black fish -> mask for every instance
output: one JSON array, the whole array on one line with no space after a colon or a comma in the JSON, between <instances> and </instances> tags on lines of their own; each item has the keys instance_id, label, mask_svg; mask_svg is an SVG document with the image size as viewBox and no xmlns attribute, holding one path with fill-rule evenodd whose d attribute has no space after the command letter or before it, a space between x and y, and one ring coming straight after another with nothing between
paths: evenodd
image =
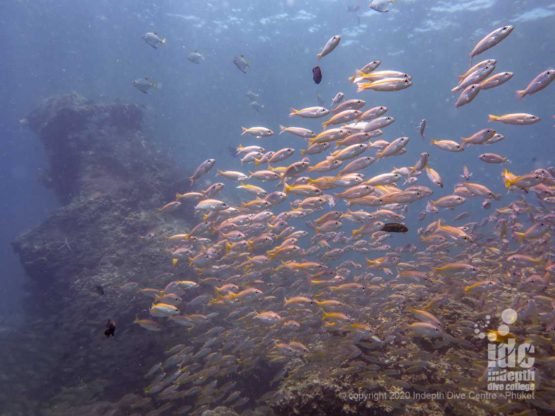
<instances>
[{"instance_id":1,"label":"black fish","mask_svg":"<svg viewBox=\"0 0 555 416\"><path fill-rule=\"evenodd\" d=\"M104 288L100 285L96 285L95 288L99 295L104 295L105 293Z\"/></svg>"},{"instance_id":2,"label":"black fish","mask_svg":"<svg viewBox=\"0 0 555 416\"><path fill-rule=\"evenodd\" d=\"M320 84L320 83L322 80L322 72L319 66L317 66L312 69L313 75L313 79L316 84Z\"/></svg>"},{"instance_id":3,"label":"black fish","mask_svg":"<svg viewBox=\"0 0 555 416\"><path fill-rule=\"evenodd\" d=\"M386 223L381 229L381 231L390 232L400 232L405 233L403 232L408 232L408 228L403 224L399 223Z\"/></svg>"},{"instance_id":4,"label":"black fish","mask_svg":"<svg viewBox=\"0 0 555 416\"><path fill-rule=\"evenodd\" d=\"M110 320L108 320L106 324L106 330L105 328L104 334L106 337L115 336L116 325L114 321Z\"/></svg>"}]
</instances>

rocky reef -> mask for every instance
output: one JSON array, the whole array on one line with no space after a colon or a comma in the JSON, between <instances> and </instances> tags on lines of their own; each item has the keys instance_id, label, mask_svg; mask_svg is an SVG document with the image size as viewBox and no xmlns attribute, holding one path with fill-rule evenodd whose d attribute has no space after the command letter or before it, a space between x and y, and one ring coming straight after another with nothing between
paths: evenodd
<instances>
[{"instance_id":1,"label":"rocky reef","mask_svg":"<svg viewBox=\"0 0 555 416\"><path fill-rule=\"evenodd\" d=\"M34 404L50 400L83 403L95 398L116 399L126 392L142 388L137 382L142 380L145 365L151 365L148 357L159 352L162 344L145 339L141 330L131 323L138 312L136 288L126 291L124 284L133 281L137 285L166 274L172 267L162 247L168 229L187 228L192 210L186 208L162 217L155 209L172 199L177 190L187 190L185 172L179 170L171 159L160 154L155 143L142 131L143 111L138 106L121 103L99 104L74 94L47 99L27 117L27 123L43 144L49 161L49 170L42 177L43 182L52 189L61 204L43 223L20 236L12 245L31 281L25 303L28 320L24 327L1 345L4 375L0 380L0 407L10 410L10 415L30 415ZM108 339L103 333L108 319L116 321L116 336ZM157 339L167 336L161 333Z\"/></svg>"}]
</instances>

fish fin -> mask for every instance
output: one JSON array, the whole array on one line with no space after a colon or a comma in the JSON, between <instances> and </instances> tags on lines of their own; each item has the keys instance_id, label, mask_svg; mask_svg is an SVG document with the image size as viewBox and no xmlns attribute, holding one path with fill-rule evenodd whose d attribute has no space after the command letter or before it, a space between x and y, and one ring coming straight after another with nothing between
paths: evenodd
<instances>
[{"instance_id":1,"label":"fish fin","mask_svg":"<svg viewBox=\"0 0 555 416\"><path fill-rule=\"evenodd\" d=\"M524 97L526 94L526 89L522 90L517 90L516 93L517 98L520 99L524 98Z\"/></svg>"},{"instance_id":2,"label":"fish fin","mask_svg":"<svg viewBox=\"0 0 555 416\"><path fill-rule=\"evenodd\" d=\"M297 115L299 112L300 111L294 108L291 108L290 111L289 116L291 117Z\"/></svg>"},{"instance_id":3,"label":"fish fin","mask_svg":"<svg viewBox=\"0 0 555 416\"><path fill-rule=\"evenodd\" d=\"M492 122L495 121L499 120L500 117L492 114L489 114L488 117L488 121Z\"/></svg>"},{"instance_id":4,"label":"fish fin","mask_svg":"<svg viewBox=\"0 0 555 416\"><path fill-rule=\"evenodd\" d=\"M248 129L244 127L241 127L242 131L241 135L245 135L246 134Z\"/></svg>"},{"instance_id":5,"label":"fish fin","mask_svg":"<svg viewBox=\"0 0 555 416\"><path fill-rule=\"evenodd\" d=\"M280 131L279 135L283 134L285 131L286 128L288 128L282 125L279 125Z\"/></svg>"}]
</instances>

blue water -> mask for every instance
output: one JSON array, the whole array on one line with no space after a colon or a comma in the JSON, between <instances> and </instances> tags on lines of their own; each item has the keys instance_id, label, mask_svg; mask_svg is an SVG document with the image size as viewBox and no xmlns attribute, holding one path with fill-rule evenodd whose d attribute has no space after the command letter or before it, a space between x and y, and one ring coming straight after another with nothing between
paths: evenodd
<instances>
[{"instance_id":1,"label":"blue water","mask_svg":"<svg viewBox=\"0 0 555 416\"><path fill-rule=\"evenodd\" d=\"M239 168L239 162L228 153L228 147L256 141L240 137L241 126L263 125L279 131L279 124L319 128L320 121L289 120L289 109L318 105L317 94L328 104L338 90L350 98L364 98L368 106L386 105L397 121L387 129L387 137L412 136L407 155L380 163L379 174L392 167L412 164L423 150L432 152L431 165L441 173L448 189L434 195L446 195L458 180L461 164L467 164L477 180L500 193L505 193L500 177L502 166L485 164L476 157L485 150L505 155L511 160L510 171L524 173L535 168L553 166L555 86L518 102L514 90L524 88L534 76L555 64L555 2L546 0L466 0L462 1L398 0L386 15L367 10L367 1L272 1L250 0L216 1L145 1L5 0L0 2L0 191L0 318L19 319L26 278L9 244L16 236L40 223L59 204L37 179L47 166L41 143L20 121L46 97L75 91L94 101L120 100L145 106L146 126L159 147L191 171L208 156L217 158L219 167ZM459 109L454 108L455 95L450 93L459 75L468 67L468 53L483 35L504 24L514 24L516 30L504 41L478 58L497 58L497 71L514 71L514 78L500 88L481 92L473 103ZM470 147L462 156L433 149L417 135L417 126L422 117L428 120L427 136L457 140L489 125L487 115L523 111L540 116L544 121L533 126L498 126L507 139L487 149ZM396 69L412 74L414 86L398 93L357 92L346 78L373 58L382 60L382 69ZM320 85L313 84L311 68L317 64L315 55L332 34L342 34L341 46L320 62L324 77ZM144 95L132 86L130 81L147 76L161 83L161 88ZM155 50L144 42L141 35L152 30L167 38L167 45ZM285 135L272 139L276 148L286 146L301 147L300 139ZM251 69L244 75L231 63L234 55L245 54ZM262 112L253 111L245 94L249 90L257 92L264 107ZM197 49L207 58L199 66L188 61L187 55ZM361 5L358 13L347 12L347 5ZM472 211L482 212L478 202L471 206ZM419 211L411 207L411 216Z\"/></svg>"}]
</instances>

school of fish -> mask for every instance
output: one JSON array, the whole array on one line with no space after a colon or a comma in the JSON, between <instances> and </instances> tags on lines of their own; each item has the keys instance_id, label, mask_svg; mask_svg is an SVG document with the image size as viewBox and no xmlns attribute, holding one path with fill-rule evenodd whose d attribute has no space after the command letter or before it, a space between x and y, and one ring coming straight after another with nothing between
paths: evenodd
<instances>
[{"instance_id":1,"label":"school of fish","mask_svg":"<svg viewBox=\"0 0 555 416\"><path fill-rule=\"evenodd\" d=\"M417 388L440 383L429 374L440 374L446 387L484 390L486 343L474 337L474 323L509 306L518 312L520 325L511 329L515 338L534 342L538 380L535 400L509 403L482 401L483 408L511 414L532 409L554 410L555 362L553 335L555 328L554 274L555 172L551 166L526 172L511 172L507 157L489 151L505 137L502 124L526 126L542 121L537 115L525 113L526 101L514 99L523 113L483 115L484 128L466 134L459 142L450 138L430 138L429 152L411 153L411 137L388 137L386 128L396 121L389 108L380 104L369 108L363 98L370 90L374 103L382 92L396 93L418 82L402 70L383 69L377 58L356 71L350 78L359 94L349 99L340 91L329 108L318 106L290 110L291 124L277 129L264 126L243 127L239 134L254 144L236 145L236 168L225 169L212 157L202 162L190 177L191 188L157 210L164 216L179 209L193 210L199 223L168 236L165 249L176 272L159 287L137 288L149 313L137 318L136 324L153 333L183 327L183 342L173 348L147 372L145 393L163 401L185 403L181 410L199 409L215 403L239 409L251 402L236 374L257 364L257 356L288 371L276 371L276 380L314 366L334 368L387 379L390 386ZM462 73L452 91L459 94L454 106L470 105L484 89L505 88L513 73L495 71L497 60L485 58ZM472 146L485 149L479 157L486 164L500 164L498 178L503 193L485 186L465 165L465 149ZM459 153L460 182L446 184L434 163L443 151ZM502 26L481 39L470 53L471 60L508 38L514 27ZM555 79L555 69L547 69L516 93L521 98L532 99ZM417 228L404 222L415 201L426 200L426 208L417 215L422 224ZM382 161L402 155L412 158L411 164L384 171L379 169ZM334 34L316 57L329 59L342 38ZM299 147L280 147L280 134L298 136ZM322 120L322 129L315 132L303 126L303 119ZM155 34L144 37L154 49L167 41ZM484 214L478 220L470 211L475 200L480 201ZM426 119L414 131L426 138ZM224 189L233 189L234 199L220 197ZM136 85L143 92L154 85L146 81ZM373 2L377 11L385 11L386 2ZM419 240L417 244L403 242L407 234ZM448 222L443 214L456 210L457 215ZM452 368L443 373L438 368L445 361Z\"/></svg>"}]
</instances>

